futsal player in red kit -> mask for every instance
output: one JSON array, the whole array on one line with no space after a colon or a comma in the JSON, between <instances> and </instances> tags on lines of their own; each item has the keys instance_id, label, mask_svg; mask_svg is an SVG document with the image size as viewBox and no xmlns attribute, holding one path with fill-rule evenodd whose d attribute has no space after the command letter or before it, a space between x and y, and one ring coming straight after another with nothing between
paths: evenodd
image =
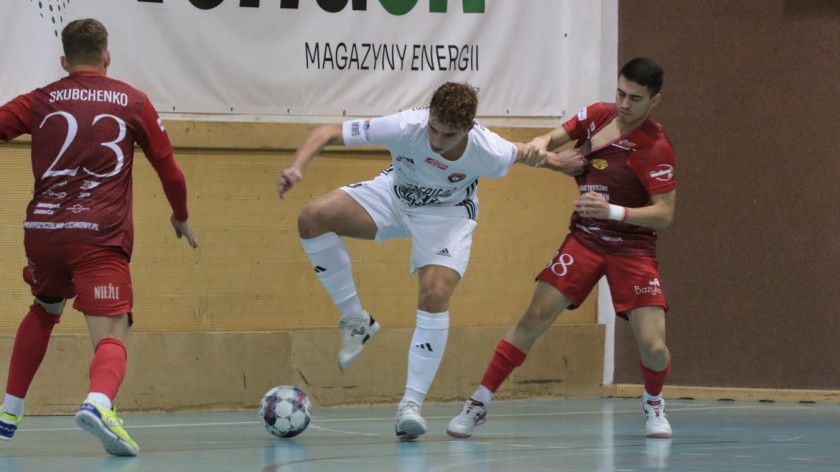
<instances>
[{"instance_id":1,"label":"futsal player in red kit","mask_svg":"<svg viewBox=\"0 0 840 472\"><path fill-rule=\"evenodd\" d=\"M642 403L648 437L669 438L672 433L661 394L665 380L671 368L670 355L665 342L665 312L669 309L661 288L655 249L657 230L671 225L675 207L674 153L671 142L662 127L648 115L661 99L663 69L648 58L635 58L623 66L618 77L616 103L594 103L548 134L536 138L526 145L526 158L533 158L574 140L576 148L587 161L586 170L575 178L581 192L574 205L569 234L547 266L540 272L529 308L498 344L479 386L457 416L449 423L447 431L450 436L462 438L471 437L475 426L483 424L493 394L514 369L522 364L535 341L565 309L579 306L602 276L607 277L616 313L630 322L640 350L644 389Z\"/></svg>"},{"instance_id":2,"label":"futsal player in red kit","mask_svg":"<svg viewBox=\"0 0 840 472\"><path fill-rule=\"evenodd\" d=\"M22 273L35 298L17 332L12 353L5 398L0 413L0 439L11 440L24 414L24 398L47 350L53 327L58 323L67 299L76 298L72 307L84 313L95 352L89 370L89 393L76 414L76 423L102 441L105 451L116 456L136 456L140 449L123 428L112 404L126 373L127 354L124 342L132 323L133 296L129 265L133 244L132 199L132 168L135 143L140 146L158 175L173 212L170 221L178 238L184 236L193 248L198 246L188 219L186 182L173 156L172 146L156 111L144 93L124 83L105 76L111 59L107 46L108 31L98 20L84 19L70 22L62 31L63 54L60 65L70 74L55 82L18 97L0 107L0 140L8 141L24 133L30 134L34 192L25 214L24 237L27 264Z\"/></svg>"}]
</instances>

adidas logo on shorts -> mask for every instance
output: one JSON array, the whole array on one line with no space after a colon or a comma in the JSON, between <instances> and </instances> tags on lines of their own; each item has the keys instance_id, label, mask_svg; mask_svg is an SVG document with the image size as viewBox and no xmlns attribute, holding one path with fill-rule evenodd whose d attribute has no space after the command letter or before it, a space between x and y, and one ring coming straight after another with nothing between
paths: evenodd
<instances>
[{"instance_id":1,"label":"adidas logo on shorts","mask_svg":"<svg viewBox=\"0 0 840 472\"><path fill-rule=\"evenodd\" d=\"M450 252L449 254L448 248L445 248L440 251L439 251L435 254L439 256L451 257Z\"/></svg>"}]
</instances>

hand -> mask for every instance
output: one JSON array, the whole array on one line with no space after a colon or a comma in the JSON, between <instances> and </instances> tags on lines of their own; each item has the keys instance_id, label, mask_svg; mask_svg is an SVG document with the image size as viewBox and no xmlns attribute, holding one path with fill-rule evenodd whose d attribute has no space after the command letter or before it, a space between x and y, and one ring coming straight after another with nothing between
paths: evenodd
<instances>
[{"instance_id":1,"label":"hand","mask_svg":"<svg viewBox=\"0 0 840 472\"><path fill-rule=\"evenodd\" d=\"M175 231L177 238L185 237L192 248L197 248L198 246L197 240L195 238L194 233L188 220L178 221L173 214L170 218L170 221Z\"/></svg>"},{"instance_id":2,"label":"hand","mask_svg":"<svg viewBox=\"0 0 840 472\"><path fill-rule=\"evenodd\" d=\"M574 210L583 217L601 219L607 219L609 214L609 204L601 194L593 191L589 191L580 196L580 197L573 202Z\"/></svg>"},{"instance_id":3,"label":"hand","mask_svg":"<svg viewBox=\"0 0 840 472\"><path fill-rule=\"evenodd\" d=\"M546 140L538 137L525 145L523 152L523 163L533 167L540 167L546 158L547 150L547 144Z\"/></svg>"},{"instance_id":4,"label":"hand","mask_svg":"<svg viewBox=\"0 0 840 472\"><path fill-rule=\"evenodd\" d=\"M301 171L295 167L289 167L282 172L278 184L277 189L279 198L283 199L285 193L291 189L295 183L299 182L302 178Z\"/></svg>"},{"instance_id":5,"label":"hand","mask_svg":"<svg viewBox=\"0 0 840 472\"><path fill-rule=\"evenodd\" d=\"M563 151L559 153L547 152L543 166L550 169L558 171L570 176L576 176L582 174L585 170L587 162L578 148L574 148Z\"/></svg>"}]
</instances>

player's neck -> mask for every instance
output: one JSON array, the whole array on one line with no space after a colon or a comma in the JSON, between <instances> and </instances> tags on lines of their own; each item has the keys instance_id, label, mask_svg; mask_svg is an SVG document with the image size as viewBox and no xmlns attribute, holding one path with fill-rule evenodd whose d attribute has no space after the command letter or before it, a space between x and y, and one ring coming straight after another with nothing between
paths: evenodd
<instances>
[{"instance_id":1,"label":"player's neck","mask_svg":"<svg viewBox=\"0 0 840 472\"><path fill-rule=\"evenodd\" d=\"M455 161L459 159L465 151L468 143L468 135L465 135L463 139L455 146L449 150L441 154L440 155L449 161Z\"/></svg>"},{"instance_id":2,"label":"player's neck","mask_svg":"<svg viewBox=\"0 0 840 472\"><path fill-rule=\"evenodd\" d=\"M621 137L631 133L641 127L648 118L649 114L639 119L629 123L622 122L620 119L616 118L614 119L614 123L617 128Z\"/></svg>"}]
</instances>

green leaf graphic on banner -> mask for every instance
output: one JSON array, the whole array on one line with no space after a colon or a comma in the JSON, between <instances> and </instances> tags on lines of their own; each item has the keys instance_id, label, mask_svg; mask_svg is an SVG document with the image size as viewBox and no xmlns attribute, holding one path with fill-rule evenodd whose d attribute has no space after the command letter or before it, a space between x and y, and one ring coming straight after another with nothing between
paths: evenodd
<instances>
[{"instance_id":1,"label":"green leaf graphic on banner","mask_svg":"<svg viewBox=\"0 0 840 472\"><path fill-rule=\"evenodd\" d=\"M464 13L485 13L485 0L462 0ZM430 12L437 13L446 13L447 11L448 0L430 0Z\"/></svg>"},{"instance_id":2,"label":"green leaf graphic on banner","mask_svg":"<svg viewBox=\"0 0 840 472\"><path fill-rule=\"evenodd\" d=\"M60 37L60 32L63 28L64 18L66 16L67 6L70 2L70 0L49 0L46 2L42 0L36 1L39 9L40 16L46 20L48 19L54 27L54 33L56 37ZM30 0L32 4L35 0Z\"/></svg>"}]
</instances>

